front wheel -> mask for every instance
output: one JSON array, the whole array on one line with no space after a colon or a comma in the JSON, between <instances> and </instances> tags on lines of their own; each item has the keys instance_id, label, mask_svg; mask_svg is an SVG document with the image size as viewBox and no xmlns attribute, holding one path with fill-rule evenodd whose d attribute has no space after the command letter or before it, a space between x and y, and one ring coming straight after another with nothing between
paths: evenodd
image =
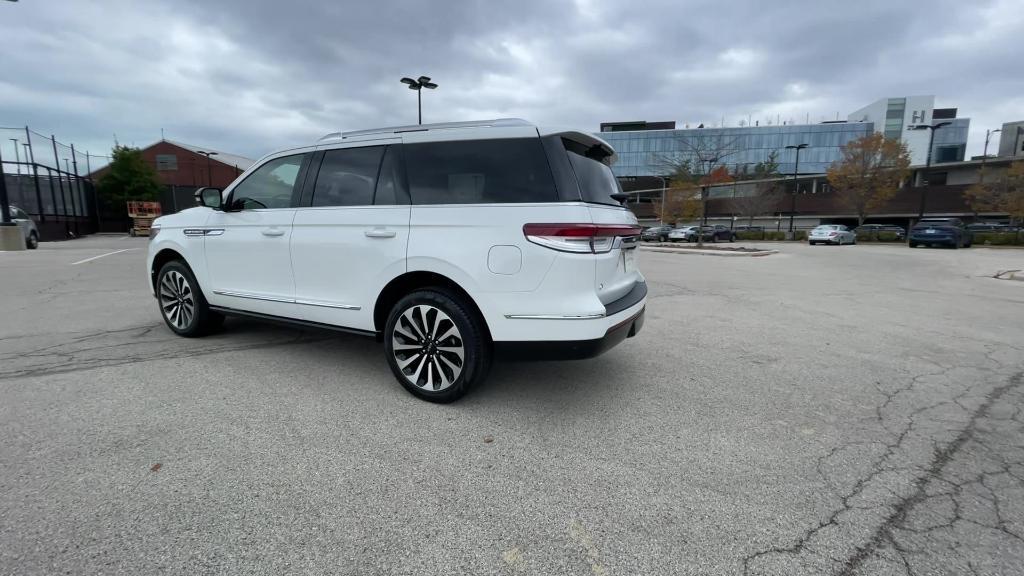
<instances>
[{"instance_id":1,"label":"front wheel","mask_svg":"<svg viewBox=\"0 0 1024 576\"><path fill-rule=\"evenodd\" d=\"M174 260L164 265L158 274L156 287L157 297L163 319L169 328L178 335L186 337L196 337L205 335L219 327L223 322L224 316L210 310L207 302L191 270L181 260Z\"/></svg>"},{"instance_id":2,"label":"front wheel","mask_svg":"<svg viewBox=\"0 0 1024 576\"><path fill-rule=\"evenodd\" d=\"M729 242L735 242L736 240L736 235L730 235L729 240Z\"/></svg>"},{"instance_id":3,"label":"front wheel","mask_svg":"<svg viewBox=\"0 0 1024 576\"><path fill-rule=\"evenodd\" d=\"M30 233L26 243L27 249L37 249L38 247L39 241L37 232L33 231Z\"/></svg>"},{"instance_id":4,"label":"front wheel","mask_svg":"<svg viewBox=\"0 0 1024 576\"><path fill-rule=\"evenodd\" d=\"M468 390L485 379L490 366L492 353L485 325L469 304L461 296L442 288L428 288L410 293L399 301L392 309L387 322L384 336L387 360L395 376L406 390L424 400L440 403L452 402L463 396Z\"/></svg>"},{"instance_id":5,"label":"front wheel","mask_svg":"<svg viewBox=\"0 0 1024 576\"><path fill-rule=\"evenodd\" d=\"M910 248L915 248L917 247L917 243L913 242L909 242L909 244L908 244Z\"/></svg>"}]
</instances>

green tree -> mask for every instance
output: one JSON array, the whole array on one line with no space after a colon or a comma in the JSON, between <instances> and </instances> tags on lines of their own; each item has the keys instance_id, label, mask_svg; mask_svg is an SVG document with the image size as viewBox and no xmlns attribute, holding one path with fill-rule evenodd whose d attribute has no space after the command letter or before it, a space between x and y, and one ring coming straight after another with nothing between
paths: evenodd
<instances>
[{"instance_id":1,"label":"green tree","mask_svg":"<svg viewBox=\"0 0 1024 576\"><path fill-rule=\"evenodd\" d=\"M126 146L116 145L112 151L112 160L106 172L97 183L97 192L107 202L115 206L119 205L123 207L128 200L140 200L147 201L156 200L161 188L156 170L144 160L139 149Z\"/></svg>"},{"instance_id":2,"label":"green tree","mask_svg":"<svg viewBox=\"0 0 1024 576\"><path fill-rule=\"evenodd\" d=\"M898 140L884 137L881 133L871 133L850 142L842 148L842 157L828 169L827 175L830 184L835 188L839 201L857 214L858 224L862 225L868 214L880 208L898 192L900 184L909 174L910 158L905 144Z\"/></svg>"}]
</instances>

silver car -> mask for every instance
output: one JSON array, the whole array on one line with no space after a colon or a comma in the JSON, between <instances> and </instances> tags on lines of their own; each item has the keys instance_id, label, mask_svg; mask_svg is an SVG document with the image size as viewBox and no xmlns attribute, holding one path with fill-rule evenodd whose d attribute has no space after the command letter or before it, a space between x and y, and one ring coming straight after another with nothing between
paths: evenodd
<instances>
[{"instance_id":1,"label":"silver car","mask_svg":"<svg viewBox=\"0 0 1024 576\"><path fill-rule=\"evenodd\" d=\"M827 225L819 225L810 232L808 236L808 241L811 246L820 243L834 244L839 245L856 243L856 234L844 225L838 225L831 224Z\"/></svg>"},{"instance_id":2,"label":"silver car","mask_svg":"<svg viewBox=\"0 0 1024 576\"><path fill-rule=\"evenodd\" d=\"M26 245L28 249L37 249L39 242L39 234L36 225L29 215L24 211L14 206L9 206L11 220L18 225L24 235Z\"/></svg>"},{"instance_id":3,"label":"silver car","mask_svg":"<svg viewBox=\"0 0 1024 576\"><path fill-rule=\"evenodd\" d=\"M699 227L695 226L685 226L676 228L668 233L668 240L672 242L684 241L689 242L696 241Z\"/></svg>"}]
</instances>

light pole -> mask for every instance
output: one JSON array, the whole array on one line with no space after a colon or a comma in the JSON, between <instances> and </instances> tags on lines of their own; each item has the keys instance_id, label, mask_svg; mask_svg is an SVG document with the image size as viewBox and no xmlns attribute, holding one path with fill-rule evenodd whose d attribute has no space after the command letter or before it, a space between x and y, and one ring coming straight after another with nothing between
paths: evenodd
<instances>
[{"instance_id":1,"label":"light pole","mask_svg":"<svg viewBox=\"0 0 1024 576\"><path fill-rule=\"evenodd\" d=\"M195 151L199 154L203 155L207 157L208 181L208 186L212 188L212 165L211 156L219 154L217 152L207 151Z\"/></svg>"},{"instance_id":2,"label":"light pole","mask_svg":"<svg viewBox=\"0 0 1024 576\"><path fill-rule=\"evenodd\" d=\"M985 170L985 166L987 159L987 151L991 135L1003 131L1000 129L996 129L994 130L986 130L986 135L979 177L979 183L984 185Z\"/></svg>"},{"instance_id":3,"label":"light pole","mask_svg":"<svg viewBox=\"0 0 1024 576\"><path fill-rule=\"evenodd\" d=\"M797 145L791 145L784 147L787 149L791 149L795 150L796 154L794 169L794 189L792 197L789 224L789 231L791 234L794 230L794 218L796 206L796 199L799 187L798 182L799 154L801 150L809 147L809 144L804 143Z\"/></svg>"},{"instance_id":4,"label":"light pole","mask_svg":"<svg viewBox=\"0 0 1024 576\"><path fill-rule=\"evenodd\" d=\"M661 224L664 225L665 223L664 219L665 203L666 187L667 189L666 178L659 176L654 176L662 181L661 200L661 209L660 216Z\"/></svg>"},{"instance_id":5,"label":"light pole","mask_svg":"<svg viewBox=\"0 0 1024 576\"><path fill-rule=\"evenodd\" d=\"M931 163L935 131L953 122L947 121L934 124L921 124L909 127L910 130L921 130L925 129L930 130L929 142L924 173L925 175L925 186L921 187L920 203L919 208L919 214L918 219L923 218L926 206L926 200L927 180Z\"/></svg>"},{"instance_id":6,"label":"light pole","mask_svg":"<svg viewBox=\"0 0 1024 576\"><path fill-rule=\"evenodd\" d=\"M418 110L418 124L422 124L422 105L421 96L423 88L430 89L435 89L439 86L435 83L432 83L430 77L425 76L421 76L415 80L406 77L401 78L400 82L408 85L408 88L417 92Z\"/></svg>"},{"instance_id":7,"label":"light pole","mask_svg":"<svg viewBox=\"0 0 1024 576\"><path fill-rule=\"evenodd\" d=\"M0 154L0 226L16 226L17 224L12 222L9 210L8 197L5 178L4 179L2 165L3 167L2 154Z\"/></svg>"}]
</instances>

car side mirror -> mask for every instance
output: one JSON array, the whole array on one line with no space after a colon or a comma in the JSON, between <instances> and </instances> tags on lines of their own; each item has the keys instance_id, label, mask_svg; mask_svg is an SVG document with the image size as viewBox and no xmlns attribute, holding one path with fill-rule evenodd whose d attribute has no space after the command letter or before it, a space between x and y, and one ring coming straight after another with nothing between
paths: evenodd
<instances>
[{"instance_id":1,"label":"car side mirror","mask_svg":"<svg viewBox=\"0 0 1024 576\"><path fill-rule=\"evenodd\" d=\"M220 188L208 187L204 187L197 190L194 195L198 205L218 209L222 209L222 191Z\"/></svg>"}]
</instances>

